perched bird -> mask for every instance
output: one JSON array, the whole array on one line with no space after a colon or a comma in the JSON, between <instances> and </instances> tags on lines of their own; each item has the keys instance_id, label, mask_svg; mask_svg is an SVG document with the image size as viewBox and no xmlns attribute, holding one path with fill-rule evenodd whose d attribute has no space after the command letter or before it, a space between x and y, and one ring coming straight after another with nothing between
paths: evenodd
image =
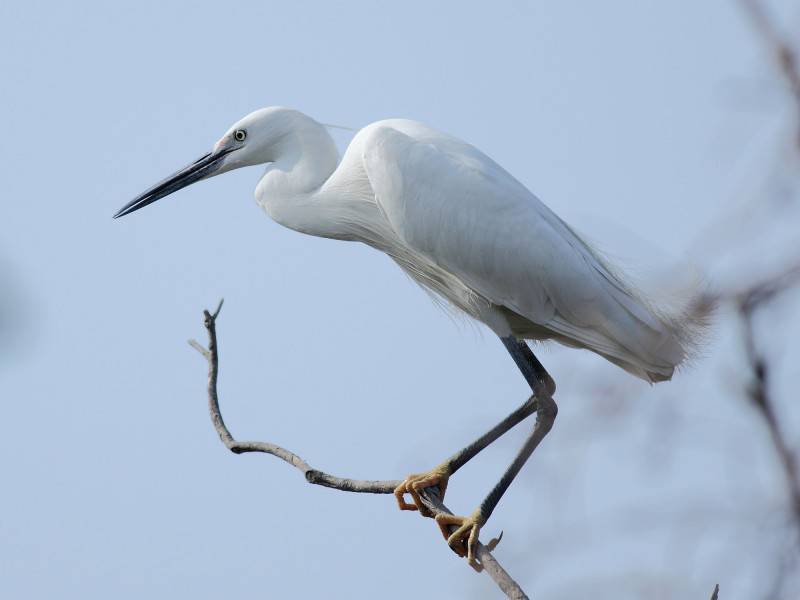
<instances>
[{"instance_id":1,"label":"perched bird","mask_svg":"<svg viewBox=\"0 0 800 600\"><path fill-rule=\"evenodd\" d=\"M531 414L538 413L533 430L509 468L475 511L467 517L439 515L435 518L450 547L476 567L475 548L479 532L508 486L552 426L557 412L554 382L524 340L554 340L569 347L589 349L646 382L667 381L689 353L698 322L691 314L657 308L636 290L585 241L509 173L475 147L413 120L393 119L374 122L357 132L341 160L326 127L303 113L283 107L268 107L251 113L233 125L205 155L132 200L114 218L131 213L190 184L240 167L267 165L254 193L257 203L278 223L303 233L333 239L362 242L388 254L413 279L471 317L485 324L499 337L534 392L524 404L486 434L428 472L408 476L395 492L399 507L431 516L419 497L420 490L437 485L443 497L449 477L485 447Z\"/></svg>"}]
</instances>

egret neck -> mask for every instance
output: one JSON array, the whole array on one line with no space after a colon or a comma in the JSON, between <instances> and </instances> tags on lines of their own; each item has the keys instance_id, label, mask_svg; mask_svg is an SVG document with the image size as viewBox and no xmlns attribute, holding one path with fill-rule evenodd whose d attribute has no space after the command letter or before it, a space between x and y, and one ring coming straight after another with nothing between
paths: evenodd
<instances>
[{"instance_id":1,"label":"egret neck","mask_svg":"<svg viewBox=\"0 0 800 600\"><path fill-rule=\"evenodd\" d=\"M316 236L341 239L351 239L351 233L341 219L343 206L351 203L347 197L334 191L323 193L321 189L335 171L339 161L339 155L333 139L322 125L300 113L294 113L290 127L267 151L268 166L255 191L256 201L275 221L293 230Z\"/></svg>"}]
</instances>

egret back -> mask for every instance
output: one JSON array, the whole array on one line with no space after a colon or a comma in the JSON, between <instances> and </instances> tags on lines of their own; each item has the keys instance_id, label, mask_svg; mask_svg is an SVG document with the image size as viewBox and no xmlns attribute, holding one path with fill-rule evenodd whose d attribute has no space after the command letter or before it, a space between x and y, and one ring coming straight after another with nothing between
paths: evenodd
<instances>
[{"instance_id":1,"label":"egret back","mask_svg":"<svg viewBox=\"0 0 800 600\"><path fill-rule=\"evenodd\" d=\"M471 315L484 321L500 335L513 334L523 338L555 340L569 346L590 349L633 374L653 383L671 378L675 368L689 355L699 322L679 313L658 309L631 286L578 235L518 181L478 149L462 141L410 120L380 121L361 131L354 142L359 149L364 168L375 195L375 200L401 245L405 245L410 253L452 276L452 289L436 290ZM469 290L470 306L464 307L464 289Z\"/></svg>"}]
</instances>

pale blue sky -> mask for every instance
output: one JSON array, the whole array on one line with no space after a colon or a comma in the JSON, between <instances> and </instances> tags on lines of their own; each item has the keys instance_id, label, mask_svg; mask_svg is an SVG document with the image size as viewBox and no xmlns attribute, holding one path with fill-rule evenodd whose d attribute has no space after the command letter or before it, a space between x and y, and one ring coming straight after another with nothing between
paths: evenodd
<instances>
[{"instance_id":1,"label":"pale blue sky","mask_svg":"<svg viewBox=\"0 0 800 600\"><path fill-rule=\"evenodd\" d=\"M433 524L395 509L392 498L347 495L305 485L301 475L269 457L233 457L216 439L205 409L205 365L185 339L203 336L201 310L226 297L220 324L223 410L234 436L284 443L319 468L354 477L394 479L432 466L503 416L525 398L525 383L490 332L450 320L390 260L363 246L306 237L273 224L252 202L258 170L244 170L201 183L117 222L110 215L146 187L209 149L230 124L254 108L275 104L295 107L322 121L357 127L386 116L416 118L475 143L600 246L636 265L704 263L697 241L758 179L782 101L759 46L734 2L570 2L269 2L3 3L0 7L2 229L0 261L22 332L1 363L4 432L0 439L4 490L0 497L0 596L8 598L316 597L407 598L419 586L427 597L491 597L495 589L448 552ZM580 597L580 586L597 580L623 595L632 592L625 568L656 578L675 570L680 597L705 597L720 577L736 583L725 599L750 598L751 574L743 567L717 573L674 563L689 552L671 532L658 530L666 500L701 487L722 468L719 448L686 443L687 451L668 447L663 479L642 486L639 456L653 450L647 427L660 427L660 412L714 421L727 401L719 379L738 365L733 333L722 331L701 363L674 383L650 389L588 354L553 347L541 356L558 382L562 411L553 433L500 506L485 532L506 531L498 556L536 598ZM471 511L502 471L523 437L520 430L452 481L448 504L461 513ZM626 386L647 409L595 442L585 440L586 410L604 389L597 380ZM643 515L643 531L634 542L616 540L612 516L633 506ZM767 456L746 456L770 500L780 504L780 493ZM553 532L584 533L586 520L609 525L580 546L583 559ZM720 525L697 560L714 565L714 544L731 531ZM752 436L745 416L733 411L723 422Z\"/></svg>"}]
</instances>

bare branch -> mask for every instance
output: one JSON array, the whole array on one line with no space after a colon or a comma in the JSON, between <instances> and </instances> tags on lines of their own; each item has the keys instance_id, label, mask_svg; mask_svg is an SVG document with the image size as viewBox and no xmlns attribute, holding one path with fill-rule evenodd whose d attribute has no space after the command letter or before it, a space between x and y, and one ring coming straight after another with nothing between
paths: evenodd
<instances>
[{"instance_id":1,"label":"bare branch","mask_svg":"<svg viewBox=\"0 0 800 600\"><path fill-rule=\"evenodd\" d=\"M719 590L719 584L716 584L714 589L710 600L718 600Z\"/></svg>"},{"instance_id":2,"label":"bare branch","mask_svg":"<svg viewBox=\"0 0 800 600\"><path fill-rule=\"evenodd\" d=\"M237 441L232 435L226 425L220 411L217 387L219 364L216 321L222 306L222 300L213 314L204 310L204 322L209 338L208 350L192 339L189 344L207 359L209 367L208 376L208 406L212 422L222 442L228 449L237 454L252 452L269 454L281 459L301 471L309 483L349 492L383 494L391 494L400 483L400 480L357 480L339 477L314 469L299 456L280 446L268 442L250 441ZM488 545L477 543L476 554L480 565L478 570L486 572L495 582L508 598L515 600L527 600L528 597L516 582L495 559L491 552L500 539L491 541ZM424 489L421 497L426 507L434 514L452 514L450 510L441 502L438 487Z\"/></svg>"}]
</instances>

